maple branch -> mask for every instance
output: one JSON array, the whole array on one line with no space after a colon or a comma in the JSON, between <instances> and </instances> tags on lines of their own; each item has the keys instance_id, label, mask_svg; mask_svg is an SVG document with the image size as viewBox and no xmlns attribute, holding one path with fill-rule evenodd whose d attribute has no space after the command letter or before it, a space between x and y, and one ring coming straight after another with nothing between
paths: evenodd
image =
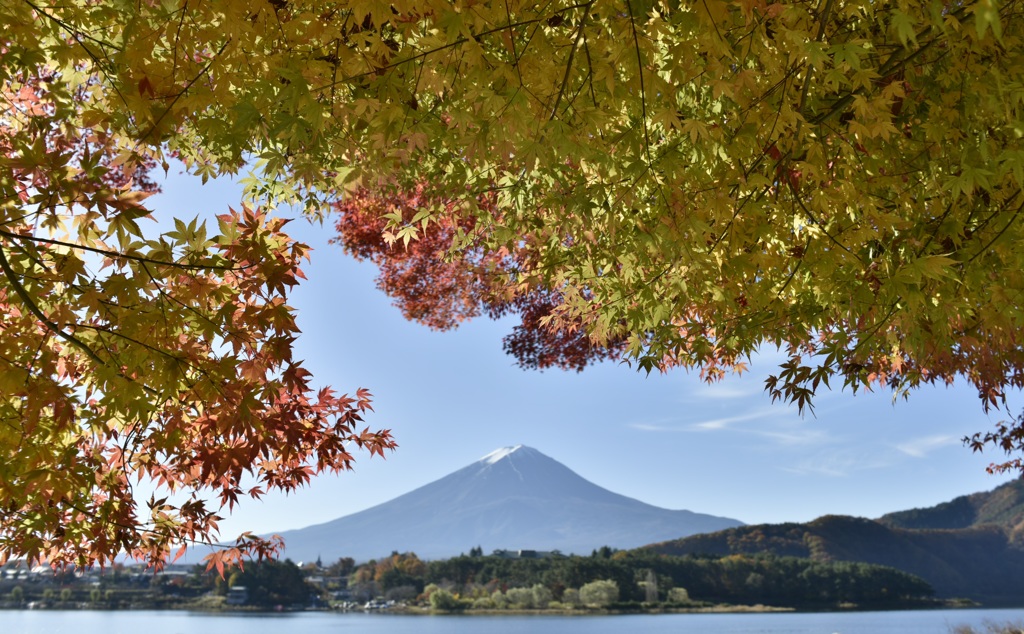
<instances>
[{"instance_id":1,"label":"maple branch","mask_svg":"<svg viewBox=\"0 0 1024 634\"><path fill-rule=\"evenodd\" d=\"M480 38L521 26L526 26L543 22L543 17L534 18L504 25L473 34L473 38L461 37L451 42L418 53L362 73L346 76L341 79L324 84L310 89L311 92L319 92L340 84L350 83L359 79L398 67L405 64L466 43L471 39ZM595 0L590 0L590 2L571 5L556 12L556 14L590 6Z\"/></svg>"},{"instance_id":2,"label":"maple branch","mask_svg":"<svg viewBox=\"0 0 1024 634\"><path fill-rule=\"evenodd\" d=\"M48 13L29 0L22 0L40 14L52 21L71 35L76 42L99 69L101 73L109 78L107 65L83 42L83 38L97 43L101 48L106 47L123 52L122 48L109 42L96 38L85 32L75 28L55 16ZM112 82L112 89L124 105L128 107L128 102L117 86ZM109 65L110 60L104 50L103 55Z\"/></svg>"},{"instance_id":3,"label":"maple branch","mask_svg":"<svg viewBox=\"0 0 1024 634\"><path fill-rule=\"evenodd\" d=\"M820 43L823 38L829 16L830 16L834 0L822 0L825 4L824 9L820 11L819 20L819 28L814 42ZM811 64L808 68L804 81L801 98L798 109L799 113L803 114L807 99L809 94L810 82L815 67ZM796 136L799 137L799 122Z\"/></svg>"},{"instance_id":4,"label":"maple branch","mask_svg":"<svg viewBox=\"0 0 1024 634\"><path fill-rule=\"evenodd\" d=\"M510 26L508 28L510 41L512 46L512 52L514 61L513 65L516 71L520 87L524 86L521 72L519 65L520 56L517 50L514 29ZM504 0L506 16L506 22L510 25L512 21L510 9L508 4L508 0Z\"/></svg>"},{"instance_id":5,"label":"maple branch","mask_svg":"<svg viewBox=\"0 0 1024 634\"><path fill-rule=\"evenodd\" d=\"M107 326L103 326L91 324L75 324L76 328L80 328L108 334L120 338L177 362L192 366L193 364L189 363L186 356L177 356L171 352L146 343L142 341Z\"/></svg>"},{"instance_id":6,"label":"maple branch","mask_svg":"<svg viewBox=\"0 0 1024 634\"><path fill-rule=\"evenodd\" d=\"M174 64L172 68L172 82L177 83L178 56L178 46L181 39L181 32L188 9L188 0L185 0L180 10L181 13L175 33L174 44Z\"/></svg>"},{"instance_id":7,"label":"maple branch","mask_svg":"<svg viewBox=\"0 0 1024 634\"><path fill-rule=\"evenodd\" d=\"M578 27L566 64L566 68L555 102L548 120L551 121L555 118L566 87L570 77L575 53L583 36L586 23L593 5L593 1L586 5L586 8Z\"/></svg>"},{"instance_id":8,"label":"maple branch","mask_svg":"<svg viewBox=\"0 0 1024 634\"><path fill-rule=\"evenodd\" d=\"M933 38L904 57L900 57L898 53L894 53L890 59L877 70L879 76L884 77L891 74L898 69L905 68L908 64L933 46L942 39L941 35ZM864 94L866 90L862 87L855 90L848 91L844 96L838 99L824 112L811 119L809 123L814 126L822 123L843 110L853 102L856 96ZM963 18L965 22L974 17L973 13L965 16L966 6L954 12L949 15L958 19ZM926 37L932 31L932 27L929 26L916 35L914 39Z\"/></svg>"},{"instance_id":9,"label":"maple branch","mask_svg":"<svg viewBox=\"0 0 1024 634\"><path fill-rule=\"evenodd\" d=\"M54 15L49 13L30 0L22 0L26 4L33 8L36 12L53 22L73 36L77 40L81 37L90 40L101 46L111 48L118 51L122 51L122 48L112 43L97 38L85 32L75 28ZM92 57L91 51L89 56Z\"/></svg>"},{"instance_id":10,"label":"maple branch","mask_svg":"<svg viewBox=\"0 0 1024 634\"><path fill-rule=\"evenodd\" d=\"M836 237L829 233L824 223L820 222L810 210L806 206L792 182L790 181L788 185L793 195L793 198L804 212L820 229L832 242L855 258L863 265L864 263L863 259L838 240Z\"/></svg>"},{"instance_id":11,"label":"maple branch","mask_svg":"<svg viewBox=\"0 0 1024 634\"><path fill-rule=\"evenodd\" d=\"M17 274L12 268L1 245L0 248L0 266L15 292L30 311L50 330L80 350L88 357L100 366L107 364L89 346L73 335L64 331L55 323L47 317L33 300L18 278Z\"/></svg>"},{"instance_id":12,"label":"maple branch","mask_svg":"<svg viewBox=\"0 0 1024 634\"><path fill-rule=\"evenodd\" d=\"M1003 202L1002 206L994 211L976 226L970 227L972 235L977 234L983 231L1001 214L1005 211L1016 197L1023 190L1019 189L1012 195ZM973 208L967 221L973 221L974 217L974 210Z\"/></svg>"},{"instance_id":13,"label":"maple branch","mask_svg":"<svg viewBox=\"0 0 1024 634\"><path fill-rule=\"evenodd\" d=\"M197 308L189 305L177 298L167 293L163 285L158 281L145 263L143 263L142 268L153 283L158 293L171 302L190 312L214 327L220 328L219 324ZM225 328L224 330L230 335L237 335L237 333Z\"/></svg>"},{"instance_id":14,"label":"maple branch","mask_svg":"<svg viewBox=\"0 0 1024 634\"><path fill-rule=\"evenodd\" d=\"M590 91L592 102L596 108L598 105L593 83L593 67L587 39L584 33L583 44L584 52L586 56L588 68L587 81ZM602 133L602 139L603 137L603 131Z\"/></svg>"},{"instance_id":15,"label":"maple branch","mask_svg":"<svg viewBox=\"0 0 1024 634\"><path fill-rule=\"evenodd\" d=\"M1007 224L977 253L968 260L965 264L969 264L988 251L997 240L1002 237L1005 233L1014 223L1024 208L1024 202L1017 209Z\"/></svg>"},{"instance_id":16,"label":"maple branch","mask_svg":"<svg viewBox=\"0 0 1024 634\"><path fill-rule=\"evenodd\" d=\"M633 10L630 0L625 0L629 12L630 22L638 65L638 75L640 88L641 108L641 113L645 142L645 152L647 156L648 165L652 164L650 145L650 138L647 120L646 94L644 81L643 64L635 22Z\"/></svg>"},{"instance_id":17,"label":"maple branch","mask_svg":"<svg viewBox=\"0 0 1024 634\"><path fill-rule=\"evenodd\" d=\"M866 345L871 339L888 321L899 309L900 302L903 300L902 296L897 296L890 307L888 313L875 324L868 328L865 335L858 336L858 342L850 352L850 355L856 355L858 351Z\"/></svg>"},{"instance_id":18,"label":"maple branch","mask_svg":"<svg viewBox=\"0 0 1024 634\"><path fill-rule=\"evenodd\" d=\"M955 202L951 200L941 217L936 222L936 231L929 234L923 245L917 250L916 255L918 258L922 256L933 241L943 223L952 211Z\"/></svg>"},{"instance_id":19,"label":"maple branch","mask_svg":"<svg viewBox=\"0 0 1024 634\"><path fill-rule=\"evenodd\" d=\"M206 65L200 69L199 73L188 82L173 98L157 119L151 124L147 131L140 136L138 143L140 143L152 134L157 127L171 111L173 107L190 89L199 79L206 75L216 60L233 40L229 37L221 46L210 58Z\"/></svg>"},{"instance_id":20,"label":"maple branch","mask_svg":"<svg viewBox=\"0 0 1024 634\"><path fill-rule=\"evenodd\" d=\"M76 324L76 328L81 328L111 335L135 344L174 361L179 365L183 365L197 372L207 378L220 395L225 395L223 388L202 365L189 360L187 356L177 356L171 352L151 345L109 327L89 324ZM196 383L183 373L182 379L187 385L190 390L196 388ZM140 387L145 391L153 395L160 394L156 389L139 382ZM133 382L138 382L121 371L121 377ZM104 340L104 348L110 352L110 349ZM216 325L212 321L206 318L210 323ZM178 396L179 402L183 398Z\"/></svg>"},{"instance_id":21,"label":"maple branch","mask_svg":"<svg viewBox=\"0 0 1024 634\"><path fill-rule=\"evenodd\" d=\"M1 246L0 248L0 268L8 279L17 294L29 309L52 333L56 334L84 352L90 359L99 365L109 365L92 348L73 335L61 329L56 323L49 319L33 301L24 287L17 278L17 274L10 265ZM131 382L136 383L146 392L152 395L158 395L157 390L118 370L117 375ZM90 328L98 330L102 329L82 324L75 324L76 327ZM114 356L112 351L104 345L106 350ZM0 234L10 235L1 229ZM135 342L146 347L150 347L137 341ZM121 334L115 332L111 334Z\"/></svg>"},{"instance_id":22,"label":"maple branch","mask_svg":"<svg viewBox=\"0 0 1024 634\"><path fill-rule=\"evenodd\" d=\"M803 263L803 259L798 259L796 266L794 266L783 285L776 294L776 299L781 299L783 293L792 281L797 273L801 267Z\"/></svg>"},{"instance_id":23,"label":"maple branch","mask_svg":"<svg viewBox=\"0 0 1024 634\"><path fill-rule=\"evenodd\" d=\"M716 35L720 41L725 42L725 39L722 35L707 3L707 0L702 0L702 3L707 14L711 22L714 27ZM632 21L632 10L630 6L630 16ZM628 0L627 1L627 7L628 5Z\"/></svg>"},{"instance_id":24,"label":"maple branch","mask_svg":"<svg viewBox=\"0 0 1024 634\"><path fill-rule=\"evenodd\" d=\"M730 231L736 219L748 202L755 199L759 200L771 190L771 185L764 185L760 192L753 192L743 197L742 201L735 207L732 216L722 229L714 242L707 251L708 254L714 252ZM737 187L733 187L730 193L730 197L737 191ZM758 160L759 161L764 157L763 153Z\"/></svg>"},{"instance_id":25,"label":"maple branch","mask_svg":"<svg viewBox=\"0 0 1024 634\"><path fill-rule=\"evenodd\" d=\"M0 235L15 239L26 240L95 253L115 259L125 259L144 263L171 267L186 270L205 270L234 271L248 267L227 266L211 264L190 264L157 260L140 256L122 253L74 243L31 235L14 233L0 228Z\"/></svg>"}]
</instances>

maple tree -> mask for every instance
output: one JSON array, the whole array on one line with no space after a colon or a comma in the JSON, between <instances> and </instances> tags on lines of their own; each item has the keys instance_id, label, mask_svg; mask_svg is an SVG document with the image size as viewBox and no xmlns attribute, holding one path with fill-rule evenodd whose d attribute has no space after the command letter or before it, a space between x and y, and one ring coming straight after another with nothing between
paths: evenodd
<instances>
[{"instance_id":1,"label":"maple tree","mask_svg":"<svg viewBox=\"0 0 1024 634\"><path fill-rule=\"evenodd\" d=\"M309 249L283 233L285 221L248 206L217 216L218 233L209 233L203 222L175 220L173 230L147 236L145 199L158 188L150 176L155 157L132 147L118 147L117 137L100 128L81 128L72 123L91 86L63 86L55 70L36 65L20 69L3 67L0 121L0 467L0 560L16 555L56 565L108 564L121 553L160 566L189 544L215 542L220 514L243 498L299 488L317 473L352 468L351 444L377 455L395 446L388 431L361 429L362 414L370 408L370 394L361 388L353 398L313 388L310 375L291 355L297 328L286 295L302 276L300 266ZM245 556L263 557L275 553L280 541L245 534L207 558L219 570ZM134 492L142 481L158 490L147 502ZM10 44L0 44L0 54L11 55Z\"/></svg>"},{"instance_id":2,"label":"maple tree","mask_svg":"<svg viewBox=\"0 0 1024 634\"><path fill-rule=\"evenodd\" d=\"M529 365L575 367L621 349L642 368L699 367L706 379L717 380L763 346L779 346L790 356L768 384L770 395L808 407L818 386L837 376L853 389L882 384L900 392L961 377L976 386L987 408L1024 383L1020 298L1024 282L1024 194L1024 13L1020 0L825 0L781 2L762 0L392 0L153 1L117 3L5 0L0 7L4 115L3 207L5 394L28 381L43 431L24 434L20 397L9 396L3 440L11 475L3 544L18 553L106 553L128 508L125 485L106 485L112 496L94 500L84 464L101 467L116 435L135 466L219 486L231 503L241 439L255 437L270 485L289 486L307 474L296 461L320 451L329 417L349 434L366 400L307 395L308 379L287 357L294 331L283 296L304 253L263 210L294 203L320 219L348 195L369 230L383 229L384 248L367 234L342 239L350 250L380 263L406 314L441 327L478 313L515 312L525 318L520 340L506 345ZM217 238L184 221L161 239L145 238L135 227L144 213L138 182L121 191L103 183L104 174L121 171L127 179L173 155L204 179L252 166L245 184L255 206L225 218ZM177 510L169 522L156 510L153 525L208 530ZM342 449L329 441L315 466L341 467ZM422 274L451 291L429 298L414 277ZM79 479L39 475L29 464L78 474ZM388 445L388 437L355 435L375 451ZM980 445L1014 443L998 429ZM38 436L37 458L17 444ZM185 440L209 450L182 456ZM210 471L187 460L211 456Z\"/></svg>"}]
</instances>

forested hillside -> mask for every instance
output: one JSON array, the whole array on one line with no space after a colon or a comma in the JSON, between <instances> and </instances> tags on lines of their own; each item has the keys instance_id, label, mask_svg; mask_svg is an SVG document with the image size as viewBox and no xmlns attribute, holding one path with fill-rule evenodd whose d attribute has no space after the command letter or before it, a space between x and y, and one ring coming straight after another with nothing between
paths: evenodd
<instances>
[{"instance_id":1,"label":"forested hillside","mask_svg":"<svg viewBox=\"0 0 1024 634\"><path fill-rule=\"evenodd\" d=\"M956 529L987 524L995 524L1007 529L1012 542L1019 546L1024 546L1024 479L1017 479L989 491L958 497L950 501L929 508L917 508L888 514L881 517L878 521L888 526L911 529Z\"/></svg>"},{"instance_id":2,"label":"forested hillside","mask_svg":"<svg viewBox=\"0 0 1024 634\"><path fill-rule=\"evenodd\" d=\"M826 516L805 524L755 525L665 542L650 547L654 552L672 555L700 555L771 554L777 556L805 557L818 562L863 562L893 567L921 577L932 585L940 597L966 597L989 604L1004 603L1019 603L1024 594L1024 552L1010 542L1006 528L991 524L955 529L904 529L865 519L841 516Z\"/></svg>"}]
</instances>

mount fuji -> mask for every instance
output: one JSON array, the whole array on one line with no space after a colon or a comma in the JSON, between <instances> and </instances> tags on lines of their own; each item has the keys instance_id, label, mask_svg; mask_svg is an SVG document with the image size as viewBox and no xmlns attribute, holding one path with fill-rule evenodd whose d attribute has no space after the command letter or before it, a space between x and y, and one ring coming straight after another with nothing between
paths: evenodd
<instances>
[{"instance_id":1,"label":"mount fuji","mask_svg":"<svg viewBox=\"0 0 1024 634\"><path fill-rule=\"evenodd\" d=\"M380 505L318 525L281 533L287 546L283 555L295 561L311 561L319 558L328 563L342 557L352 557L358 562L389 555L392 551L414 552L424 559L447 558L481 545L485 553L495 549L549 551L585 554L603 546L624 549L744 525L736 520L688 511L659 508L599 487L533 448L520 445L496 450L478 461L451 474Z\"/></svg>"}]
</instances>

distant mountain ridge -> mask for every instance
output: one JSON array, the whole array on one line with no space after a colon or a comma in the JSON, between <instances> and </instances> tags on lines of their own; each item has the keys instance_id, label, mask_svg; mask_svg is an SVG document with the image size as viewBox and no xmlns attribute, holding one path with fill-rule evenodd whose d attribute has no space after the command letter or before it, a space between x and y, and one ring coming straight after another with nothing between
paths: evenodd
<instances>
[{"instance_id":1,"label":"distant mountain ridge","mask_svg":"<svg viewBox=\"0 0 1024 634\"><path fill-rule=\"evenodd\" d=\"M718 555L751 554L804 557L822 561L853 561L890 566L918 576L931 583L939 597L964 597L990 604L1021 605L1024 601L1024 548L1019 544L1023 485L1016 481L1001 486L992 491L965 496L930 508L891 513L876 521L846 516L825 516L810 522L744 526L710 534L692 536L647 546L654 552L673 555L700 554Z\"/></svg>"},{"instance_id":2,"label":"distant mountain ridge","mask_svg":"<svg viewBox=\"0 0 1024 634\"><path fill-rule=\"evenodd\" d=\"M311 561L319 557L326 562L345 556L362 561L387 555L394 551L413 551L423 559L448 558L480 545L486 553L496 549L524 549L586 554L602 546L625 549L667 539L743 525L737 520L681 510L665 510L616 493L591 483L558 462L532 448L520 445L502 448L449 475L375 507L314 526L280 533L286 543L285 556L297 561Z\"/></svg>"}]
</instances>

